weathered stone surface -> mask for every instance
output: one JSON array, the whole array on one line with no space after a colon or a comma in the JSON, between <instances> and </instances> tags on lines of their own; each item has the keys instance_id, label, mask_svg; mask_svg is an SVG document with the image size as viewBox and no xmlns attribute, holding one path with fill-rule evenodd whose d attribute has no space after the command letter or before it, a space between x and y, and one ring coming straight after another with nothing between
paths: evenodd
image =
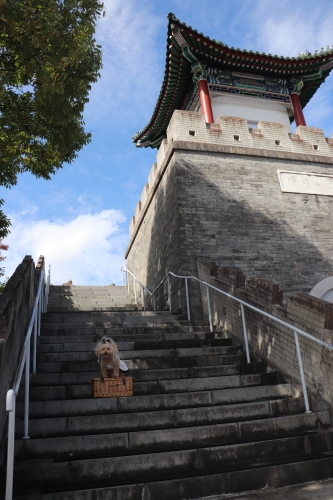
<instances>
[{"instance_id":1,"label":"weathered stone surface","mask_svg":"<svg viewBox=\"0 0 333 500\"><path fill-rule=\"evenodd\" d=\"M263 135L261 139L247 131L249 141L242 141L235 147L231 127L223 120L226 130L216 144L201 118L182 112L176 112L170 126L168 147L156 178L136 223L126 254L128 268L152 290L168 271L186 275L197 275L196 257L205 257L229 268L236 267L248 276L252 275L277 282L288 293L294 290L309 290L322 278L333 274L333 245L328 222L333 209L333 198L329 196L281 192L277 170L301 172L322 175L333 174L333 162L332 147L328 145L322 133L310 127L301 127L297 133L303 140L299 141L283 136L278 124L262 124ZM184 289L177 279L171 278L173 309L186 312ZM201 304L197 296L198 288L193 282L189 282L192 317L201 312ZM166 282L157 295L157 302L166 307ZM197 128L198 135L192 138L188 135L189 121L198 121ZM312 142L320 140L320 150L314 151ZM274 136L280 140L280 146L275 145Z\"/></svg>"}]
</instances>

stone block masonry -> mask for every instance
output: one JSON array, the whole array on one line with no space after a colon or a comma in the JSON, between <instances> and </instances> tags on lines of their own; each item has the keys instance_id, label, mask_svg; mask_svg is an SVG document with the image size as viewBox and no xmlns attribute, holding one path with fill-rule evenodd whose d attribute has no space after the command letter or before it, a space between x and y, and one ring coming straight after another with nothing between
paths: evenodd
<instances>
[{"instance_id":1,"label":"stone block masonry","mask_svg":"<svg viewBox=\"0 0 333 500\"><path fill-rule=\"evenodd\" d=\"M231 294L276 317L310 334L319 339L332 344L333 330L333 304L316 298L304 293L295 292L287 298L286 307L282 306L283 293L278 284L257 278L246 278L241 271L235 269L219 268L212 262L199 258L197 262L199 278L226 292ZM293 332L290 330L255 312L245 308L247 333L250 345L250 351L259 354L294 380L300 383L300 377ZM333 352L308 339L299 336L307 388L328 402L333 406ZM214 328L230 333L244 343L244 336L240 308L239 304L217 292L210 290L210 299ZM205 286L201 285L202 299L204 307L204 314L208 315Z\"/></svg>"},{"instance_id":2,"label":"stone block masonry","mask_svg":"<svg viewBox=\"0 0 333 500\"><path fill-rule=\"evenodd\" d=\"M31 256L26 256L8 281L3 291L0 295L0 465L4 457L5 436L3 432L7 416L6 409L6 394L8 390L12 388L17 371L25 336L26 335L34 304L41 271L45 269L44 256L40 257L35 269L34 261Z\"/></svg>"},{"instance_id":3,"label":"stone block masonry","mask_svg":"<svg viewBox=\"0 0 333 500\"><path fill-rule=\"evenodd\" d=\"M136 211L131 223L131 238L126 252L127 266L148 288L154 288L169 270L181 274L197 274L196 258L203 257L214 260L222 267L238 267L244 274L279 282L287 295L296 290L307 292L320 280L333 274L333 240L330 220L333 212L333 196L282 192L277 171L307 174L333 175L333 139L326 139L320 129L300 126L294 134L288 134L285 125L271 122L260 122L255 130L249 130L245 119L220 116L214 124L206 124L201 114L176 110L167 130L167 138L162 143ZM175 283L173 289L175 308L185 306ZM196 288L194 312L199 313L201 299Z\"/></svg>"}]
</instances>

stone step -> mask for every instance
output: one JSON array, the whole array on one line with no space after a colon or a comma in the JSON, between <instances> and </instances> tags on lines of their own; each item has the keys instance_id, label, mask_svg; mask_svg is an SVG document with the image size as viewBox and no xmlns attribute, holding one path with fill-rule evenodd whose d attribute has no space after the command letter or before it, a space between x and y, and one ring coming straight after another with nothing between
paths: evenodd
<instances>
[{"instance_id":1,"label":"stone step","mask_svg":"<svg viewBox=\"0 0 333 500\"><path fill-rule=\"evenodd\" d=\"M162 369L151 370L145 369L139 369L128 372L128 375L132 377L134 382L151 381L167 379L165 380L192 378L224 376L224 375L254 373L264 373L264 365L261 363L246 365L233 363L224 365ZM33 392L35 388L41 391L46 389L49 386L75 385L86 384L93 378L100 377L100 368L95 364L95 371L45 373L41 373L31 376L30 383L30 396L33 397ZM22 387L25 385L22 380ZM21 396L19 392L18 398Z\"/></svg>"},{"instance_id":2,"label":"stone step","mask_svg":"<svg viewBox=\"0 0 333 500\"><path fill-rule=\"evenodd\" d=\"M262 377L259 373L254 375L228 375L220 377L204 377L192 379L164 380L145 382L138 382L133 386L133 395L152 394L185 393L196 393L200 391L216 390L234 388L236 389L241 387L256 386L261 384ZM85 414L86 408L90 408L90 412L99 406L96 399L84 399L85 392L88 392L88 398L92 398L92 393L89 385L80 385L68 387L67 394L73 393L75 399L66 399L66 389L62 386L56 386L53 388L54 400L45 400L31 401L29 408L29 415L34 418L45 415L54 415ZM22 417L24 409L24 403L18 403L17 408L17 416Z\"/></svg>"},{"instance_id":3,"label":"stone step","mask_svg":"<svg viewBox=\"0 0 333 500\"><path fill-rule=\"evenodd\" d=\"M166 321L162 320L156 321L151 321L144 318L139 320L121 321L122 320L111 322L107 321L103 322L98 321L92 322L77 323L73 323L65 322L66 329L70 329L70 328L79 330L91 328L96 330L99 329L108 329L112 330L118 328L136 328L140 327L151 328L171 328L171 331L177 331L172 329L179 327L190 326L187 321ZM42 334L44 334L45 327L50 327L54 329L56 328L60 330L64 328L64 323L44 323L42 326Z\"/></svg>"},{"instance_id":4,"label":"stone step","mask_svg":"<svg viewBox=\"0 0 333 500\"><path fill-rule=\"evenodd\" d=\"M110 292L106 291L100 291L98 292L94 291L88 292L90 291L83 291L79 292L75 292L70 294L69 293L61 294L62 293L49 295L49 302L59 300L63 301L70 300L74 300L77 298L89 299L93 297L97 297L102 299L107 298L112 298L110 299L119 298L125 298L131 300L135 299L134 295L128 293L123 291L119 291L115 293Z\"/></svg>"},{"instance_id":5,"label":"stone step","mask_svg":"<svg viewBox=\"0 0 333 500\"><path fill-rule=\"evenodd\" d=\"M76 489L73 484L67 491L62 485L50 488L44 487L41 495L23 493L25 499L34 500L43 500L47 493L47 500L97 500L107 500L111 499L124 500L136 500L157 499L161 500L207 499L207 495L235 494L245 491L259 490L270 487L275 488L280 485L293 485L304 481L304 477L308 481L320 481L333 476L333 458L327 457L310 459L306 457L297 457L295 461L280 460L276 463L259 464L248 464L248 468L238 469L237 464L225 467L223 471L212 468L205 471L191 473L187 476L163 479L152 481L145 476L133 484L126 484L125 480L119 485L113 487L111 482L98 480L98 484L77 484ZM249 495L244 500L250 499ZM109 471L110 477L113 471ZM212 496L212 500L216 498Z\"/></svg>"},{"instance_id":6,"label":"stone step","mask_svg":"<svg viewBox=\"0 0 333 500\"><path fill-rule=\"evenodd\" d=\"M56 324L49 323L41 325L41 333L43 337L50 336L62 336L66 335L70 336L85 335L96 335L100 336L107 335L111 336L118 335L143 335L147 334L152 335L156 334L157 335L169 333L197 333L201 334L209 332L209 327L202 326L182 325L162 327L161 328L157 322L154 327L147 327L144 325L128 327L119 326L117 327L105 327L103 323L96 324L92 323L80 324L72 324L68 326L66 323L62 324Z\"/></svg>"},{"instance_id":7,"label":"stone step","mask_svg":"<svg viewBox=\"0 0 333 500\"><path fill-rule=\"evenodd\" d=\"M123 317L150 317L152 316L160 318L168 317L175 318L179 317L179 315L172 314L170 311L160 311L156 312L152 311L123 311L105 312L97 313L94 311L89 312L75 313L67 313L64 315L61 313L44 313L42 316L42 321L46 321L48 317L49 318L60 318L60 322L64 318L69 319L73 317L86 318L91 318L98 317L105 318Z\"/></svg>"},{"instance_id":8,"label":"stone step","mask_svg":"<svg viewBox=\"0 0 333 500\"><path fill-rule=\"evenodd\" d=\"M53 458L58 461L78 460L84 457L85 459L104 456L130 455L136 452L144 453L191 448L198 448L215 446L209 450L214 454L221 454L220 463L226 465L237 460L244 464L252 456L256 456L257 460L268 459L271 453L276 453L277 457L292 455L304 455L322 450L327 452L332 451L333 437L332 430L319 431L306 435L282 437L273 441L268 439L263 441L246 443L239 443L238 430L236 424L222 424L161 431L120 433L52 438L42 438L15 441L15 460L42 459ZM184 458L188 458L194 451L186 450Z\"/></svg>"},{"instance_id":9,"label":"stone step","mask_svg":"<svg viewBox=\"0 0 333 500\"><path fill-rule=\"evenodd\" d=\"M205 342L201 340L183 339L185 340L164 340L158 341L154 340L144 341L129 341L125 342L114 339L120 352L131 350L135 351L139 350L162 349L189 348L212 347L231 346L233 340L229 339L215 339ZM40 344L38 348L38 353L85 352L93 352L96 346L96 342L84 342L81 338L81 341L67 343L65 338L59 338L57 343ZM62 340L64 341L62 343L58 342Z\"/></svg>"},{"instance_id":10,"label":"stone step","mask_svg":"<svg viewBox=\"0 0 333 500\"><path fill-rule=\"evenodd\" d=\"M174 342L181 341L191 341L204 343L208 343L218 341L223 341L225 345L232 345L233 339L224 337L222 333L187 332L175 333L165 333L161 330L159 333L149 334L151 333L139 334L140 333L132 334L115 333L111 336L118 344L122 342L155 342L170 341ZM93 335L84 335L44 335L39 338L39 350L43 344L71 343L94 343L98 341L101 336Z\"/></svg>"},{"instance_id":11,"label":"stone step","mask_svg":"<svg viewBox=\"0 0 333 500\"><path fill-rule=\"evenodd\" d=\"M164 323L169 322L173 323L179 321L184 321L182 316L167 315L159 316L154 315L124 314L118 311L111 316L111 312L103 312L103 314L99 314L95 311L96 315L91 314L87 315L80 313L66 313L70 314L70 318L66 318L65 314L61 313L56 315L51 315L43 318L42 324L53 324L60 325L69 324L70 326L74 324L79 327L81 326L93 324L110 325L111 328L114 323L124 322L129 323L136 322L134 323L143 322L162 322Z\"/></svg>"},{"instance_id":12,"label":"stone step","mask_svg":"<svg viewBox=\"0 0 333 500\"><path fill-rule=\"evenodd\" d=\"M93 311L97 314L84 315L80 312L74 313L66 313L70 314L70 318L66 318L66 314L64 313L57 314L56 316L51 315L46 318L43 318L42 325L51 325L55 327L64 327L64 326L82 328L82 327L95 325L98 326L105 326L110 328L114 328L113 325L122 322L130 323L130 327L135 327L135 323L162 323L162 326L170 326L164 323L171 323L172 327L175 322L180 324L176 326L191 326L193 325L181 316L167 315L162 316L148 315L149 316L134 314L136 315L123 315L119 312L111 317L109 312L102 312L103 314ZM202 323L200 326L207 326Z\"/></svg>"},{"instance_id":13,"label":"stone step","mask_svg":"<svg viewBox=\"0 0 333 500\"><path fill-rule=\"evenodd\" d=\"M89 291L93 292L104 291L104 292L108 291L116 293L120 293L123 292L128 293L128 288L127 286L89 286L79 285L75 286L75 285L70 286L54 285L50 287L50 295L65 293L67 294L80 292L81 291ZM129 293L132 294L132 290Z\"/></svg>"},{"instance_id":14,"label":"stone step","mask_svg":"<svg viewBox=\"0 0 333 500\"><path fill-rule=\"evenodd\" d=\"M56 306L48 305L48 312L62 312L67 313L65 312L93 311L91 310L98 311L123 311L131 309L133 310L137 310L137 305L125 304L123 305L118 302L111 306L108 304L103 305L97 302L96 305L90 303L86 305L82 304L62 306Z\"/></svg>"},{"instance_id":15,"label":"stone step","mask_svg":"<svg viewBox=\"0 0 333 500\"><path fill-rule=\"evenodd\" d=\"M64 461L38 462L33 464L28 461L16 463L15 473L21 485L32 486L40 485L45 486L65 484L103 481L110 480L110 472L114 483L121 482L124 477L127 483L135 484L144 477L152 480L156 477L176 478L180 475L199 474L210 469L221 471L221 468L231 466L238 462L238 468L252 468L253 457L256 457L256 465L264 465L270 461L282 459L288 463L292 461L305 460L317 455L324 457L327 452L332 456L333 432L328 432L305 436L296 436L270 440L221 446L200 447L201 443L200 436L205 442L205 437L213 439L211 432L215 433L215 439L224 442L230 438L237 439L239 430L242 435L242 426L249 423L245 422L239 424L239 428L226 430L216 426L212 430L209 426L193 429L191 434L173 432L176 441L183 442L185 446L200 446L193 449L176 450L133 455L87 459L85 460L64 458ZM145 451L146 446L156 446L155 437L159 440L158 433L143 434L130 432L129 441L133 451ZM158 450L173 438L170 434L157 442ZM313 430L317 428L318 420L311 425L307 424L307 428Z\"/></svg>"},{"instance_id":16,"label":"stone step","mask_svg":"<svg viewBox=\"0 0 333 500\"><path fill-rule=\"evenodd\" d=\"M131 411L146 411L169 408L171 403L173 409L177 405L181 408L185 408L198 406L217 405L225 404L225 398L231 395L221 396L221 391L225 393L229 392L232 387L234 394L232 401L242 400L243 395L241 390L245 387L252 387L255 394L256 392L256 386L247 386L234 387L232 379L236 379L240 382L239 377L228 376L230 377L224 377L223 386L216 389L208 390L200 389L204 385L205 379L197 379L198 383L203 382L198 391L181 393L177 392L173 392L152 395L140 396L135 396L128 398L122 398L117 401L117 398L97 398L61 400L49 401L37 401L31 402L29 409L29 414L31 418L63 416L86 415L113 413L120 411L129 411L125 408L131 408ZM24 403L17 402L17 418L21 418L24 413ZM191 418L195 418L196 414L194 409ZM200 412L198 408L196 408L198 416ZM259 389L258 395L263 394ZM222 402L218 399L222 397Z\"/></svg>"},{"instance_id":17,"label":"stone step","mask_svg":"<svg viewBox=\"0 0 333 500\"><path fill-rule=\"evenodd\" d=\"M90 291L79 291L81 292L67 293L63 293L53 294L49 295L49 302L59 300L64 301L69 300L73 300L77 298L89 299L92 297L97 297L102 299L105 298L126 298L133 301L134 297L135 296L124 291L119 291L114 293L107 291L97 291L99 292L94 291L88 292Z\"/></svg>"},{"instance_id":18,"label":"stone step","mask_svg":"<svg viewBox=\"0 0 333 500\"><path fill-rule=\"evenodd\" d=\"M169 358L195 357L199 356L234 355L238 352L242 352L242 346L227 346L205 347L197 347L165 349L124 350L120 351L120 357L125 360L134 359L143 359L148 358L152 359ZM82 352L78 351L70 352L65 352L37 353L37 362L45 363L46 362L58 362L91 361L96 360L96 353L92 350L89 352Z\"/></svg>"},{"instance_id":19,"label":"stone step","mask_svg":"<svg viewBox=\"0 0 333 500\"><path fill-rule=\"evenodd\" d=\"M134 294L128 293L128 290L118 290L114 291L110 290L77 290L72 292L68 291L56 293L49 294L49 300L54 299L60 298L61 299L65 299L74 297L79 296L88 296L86 297L95 296L99 296L103 297L110 296L108 297L121 296L125 296L130 298L134 298Z\"/></svg>"},{"instance_id":20,"label":"stone step","mask_svg":"<svg viewBox=\"0 0 333 500\"><path fill-rule=\"evenodd\" d=\"M234 355L195 356L187 357L180 357L176 358L172 357L166 358L138 358L128 359L122 355L121 357L125 362L130 370L157 369L162 369L207 366L213 366L237 363L243 363L245 360L245 354L236 354ZM85 360L81 361L47 362L38 362L38 373L73 372L77 372L96 371L97 361L96 357L90 361ZM270 374L265 375L270 376Z\"/></svg>"},{"instance_id":21,"label":"stone step","mask_svg":"<svg viewBox=\"0 0 333 500\"><path fill-rule=\"evenodd\" d=\"M155 379L143 380L137 376L133 377L134 381L133 393L136 395L151 394L159 394L169 392L166 388L168 388L166 376L173 375L172 379L169 382L173 380L186 380L190 378L194 380L204 380L203 387L210 387L215 388L215 379L224 379L225 377L239 374L240 370L238 365L227 365L216 367L210 367L203 372L201 372L201 376L196 377L189 373L190 376L184 379L180 376L188 375L184 369L178 375L171 373L165 374L155 370ZM42 386L36 386L36 382L30 389L30 401L64 400L65 399L84 399L92 396L91 382L92 378L99 378L102 374L96 370L89 379L85 371L85 381L80 383L76 382L77 378L72 375L73 383L68 385L46 385L45 380ZM18 394L17 401L24 401L24 387L21 387ZM185 386L183 384L177 386L177 392L185 392L179 390ZM214 378L210 385L208 378ZM50 376L46 375L48 381L50 381ZM140 374L145 373L141 370ZM175 385L171 387L174 389Z\"/></svg>"},{"instance_id":22,"label":"stone step","mask_svg":"<svg viewBox=\"0 0 333 500\"><path fill-rule=\"evenodd\" d=\"M254 402L212 406L212 394L201 392L183 395L175 394L162 397L141 396L138 402L133 398L122 398L117 402L115 398L108 399L104 398L96 400L96 404L92 405L90 400L73 401L59 401L57 405L51 402L45 407L44 417L38 412L36 419L32 413L29 423L29 434L32 438L92 434L100 434L109 433L111 428L113 432L146 431L151 432L155 430L186 428L194 426L233 423L238 427L239 439L262 439L270 433L274 436L306 432L318 427L318 421L321 427L330 427L330 417L328 412L322 412L296 415L292 415L294 408L300 408L302 403L297 403L291 398L267 401L263 400ZM19 439L23 434L23 420L16 420L16 435ZM34 404L33 411L39 409L42 405ZM63 408L63 413L59 416L59 407ZM143 406L147 402L151 406Z\"/></svg>"}]
</instances>

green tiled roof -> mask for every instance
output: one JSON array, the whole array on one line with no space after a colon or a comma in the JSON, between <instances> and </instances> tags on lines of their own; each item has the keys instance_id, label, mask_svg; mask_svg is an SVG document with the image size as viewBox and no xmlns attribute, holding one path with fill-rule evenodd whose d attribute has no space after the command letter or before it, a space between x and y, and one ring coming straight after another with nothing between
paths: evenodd
<instances>
[{"instance_id":1,"label":"green tiled roof","mask_svg":"<svg viewBox=\"0 0 333 500\"><path fill-rule=\"evenodd\" d=\"M158 147L165 136L167 126L175 109L181 109L187 94L192 85L191 63L184 56L181 49L173 35L176 31L180 33L190 49L191 53L203 64L207 66L247 72L263 75L285 78L304 78L304 85L299 94L302 107L306 105L331 71L333 64L333 48L322 49L318 52L313 53L305 52L296 57L283 57L275 55L243 50L229 46L217 40L211 39L191 27L179 21L171 12L168 19L166 62L163 84L149 124L134 135L133 142L140 147L145 146ZM321 75L309 79L305 78L317 72L321 70Z\"/></svg>"}]
</instances>

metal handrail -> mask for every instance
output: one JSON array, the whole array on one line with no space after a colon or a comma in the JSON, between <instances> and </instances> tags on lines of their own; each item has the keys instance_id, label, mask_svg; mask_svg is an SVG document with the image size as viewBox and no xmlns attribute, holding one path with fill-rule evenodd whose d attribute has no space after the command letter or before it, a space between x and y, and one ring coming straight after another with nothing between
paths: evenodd
<instances>
[{"instance_id":1,"label":"metal handrail","mask_svg":"<svg viewBox=\"0 0 333 500\"><path fill-rule=\"evenodd\" d=\"M130 283L128 277L128 275L132 276L133 280L134 287L135 302L137 305L137 300L136 283L138 283L142 288L143 303L144 307L144 311L146 311L146 306L145 293L143 292L146 292L151 296L153 297L154 309L155 311L155 298L152 292L136 278L134 274L129 271L125 266L121 266L121 271L126 273L126 280L128 288L128 294L130 291Z\"/></svg>"},{"instance_id":2,"label":"metal handrail","mask_svg":"<svg viewBox=\"0 0 333 500\"><path fill-rule=\"evenodd\" d=\"M157 286L153 292L151 293L155 299L155 293L166 279L168 283L168 299L170 312L172 312L171 292L171 288L169 276L185 280L185 285L188 321L191 319L190 312L189 294L188 285L188 280L192 279L200 283L206 287L206 293L210 330L212 333L213 329L212 318L210 300L209 289L216 291L238 303L241 309L243 330L246 353L247 363L250 363L250 356L246 325L245 312L244 308L250 309L262 315L294 332L294 336L297 355L305 405L306 413L311 413L308 397L304 373L303 362L301 354L298 335L302 336L333 351L333 345L321 340L294 326L236 297L194 276L182 276L169 271ZM154 310L156 310L155 305L155 301L154 299Z\"/></svg>"},{"instance_id":3,"label":"metal handrail","mask_svg":"<svg viewBox=\"0 0 333 500\"><path fill-rule=\"evenodd\" d=\"M24 366L25 368L25 390L24 413L24 435L21 439L29 439L29 400L30 378L30 341L33 330L33 374L36 374L36 365L37 337L40 336L41 320L41 313L46 312L47 308L51 271L50 265L45 285L45 272L42 270L40 275L36 297L30 321L22 351L13 387L7 391L6 402L6 410L9 414L8 421L7 467L5 500L12 500L13 488L14 458L16 398L21 382Z\"/></svg>"}]
</instances>

